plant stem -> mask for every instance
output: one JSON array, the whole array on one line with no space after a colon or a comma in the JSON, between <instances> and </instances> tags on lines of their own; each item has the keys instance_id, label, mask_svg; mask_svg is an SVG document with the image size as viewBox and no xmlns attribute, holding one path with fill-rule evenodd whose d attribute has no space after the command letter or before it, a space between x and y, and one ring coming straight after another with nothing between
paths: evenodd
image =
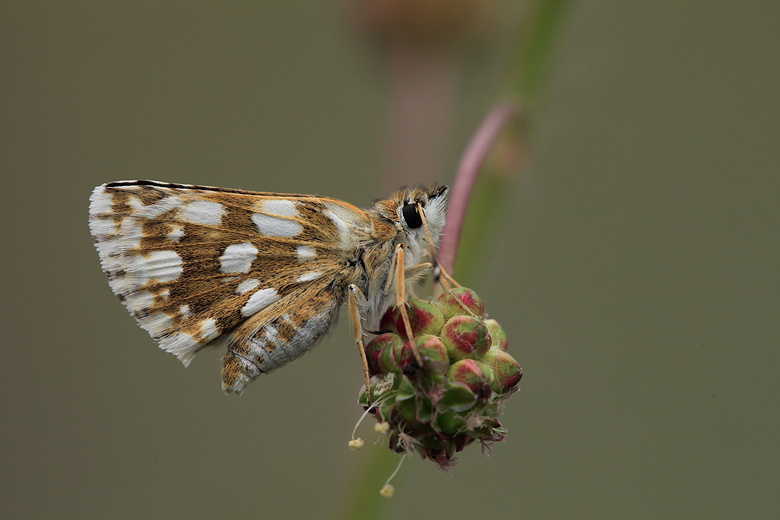
<instances>
[{"instance_id":1,"label":"plant stem","mask_svg":"<svg viewBox=\"0 0 780 520\"><path fill-rule=\"evenodd\" d=\"M462 157L456 176L455 181L450 191L447 218L439 250L439 262L446 271L453 272L455 258L466 212L476 178L489 151L502 129L512 118L520 115L520 109L516 101L510 100L498 104L489 113L483 121L468 145Z\"/></svg>"}]
</instances>

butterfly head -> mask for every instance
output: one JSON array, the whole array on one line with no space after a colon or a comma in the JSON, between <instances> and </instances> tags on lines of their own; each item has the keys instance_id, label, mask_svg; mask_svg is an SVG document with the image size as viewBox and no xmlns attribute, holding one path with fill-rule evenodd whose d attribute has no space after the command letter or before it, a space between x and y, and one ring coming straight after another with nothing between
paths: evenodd
<instances>
[{"instance_id":1,"label":"butterfly head","mask_svg":"<svg viewBox=\"0 0 780 520\"><path fill-rule=\"evenodd\" d=\"M429 187L408 188L398 192L390 199L391 207L386 208L389 218L394 221L397 230L411 250L413 258L418 258L428 251L427 242L430 235L434 248L438 246L440 236L444 228L447 204L448 186L433 185Z\"/></svg>"}]
</instances>

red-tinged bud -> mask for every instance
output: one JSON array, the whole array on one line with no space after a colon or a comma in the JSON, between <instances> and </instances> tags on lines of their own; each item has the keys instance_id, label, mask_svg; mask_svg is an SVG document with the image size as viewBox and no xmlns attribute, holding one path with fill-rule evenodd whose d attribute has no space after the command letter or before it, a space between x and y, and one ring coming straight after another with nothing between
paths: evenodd
<instances>
[{"instance_id":1,"label":"red-tinged bud","mask_svg":"<svg viewBox=\"0 0 780 520\"><path fill-rule=\"evenodd\" d=\"M385 333L375 337L365 348L365 351L367 359L370 375L382 374L387 372L384 367L381 361L381 356L382 352L386 347L391 353L394 345L402 346L403 342L397 334L389 333Z\"/></svg>"},{"instance_id":2,"label":"red-tinged bud","mask_svg":"<svg viewBox=\"0 0 780 520\"><path fill-rule=\"evenodd\" d=\"M449 357L446 348L442 342L437 336L426 334L416 338L416 346L424 364L424 370L428 373L443 375L448 372L450 365Z\"/></svg>"},{"instance_id":3,"label":"red-tinged bud","mask_svg":"<svg viewBox=\"0 0 780 520\"><path fill-rule=\"evenodd\" d=\"M413 375L420 372L420 368L417 362L417 358L415 356L414 349L411 342L406 342L402 347L400 355L397 359L402 372L407 375Z\"/></svg>"},{"instance_id":4,"label":"red-tinged bud","mask_svg":"<svg viewBox=\"0 0 780 520\"><path fill-rule=\"evenodd\" d=\"M400 308L396 307L389 307L382 317L380 321L379 328L382 331L390 331L396 333L400 330L396 328L396 323L400 316Z\"/></svg>"},{"instance_id":5,"label":"red-tinged bud","mask_svg":"<svg viewBox=\"0 0 780 520\"><path fill-rule=\"evenodd\" d=\"M414 336L426 334L435 334L440 331L444 323L444 318L439 308L432 303L422 300L417 300L410 302L407 308L407 313ZM406 329L402 318L399 314L395 324L395 328L404 339L408 339L406 333Z\"/></svg>"},{"instance_id":6,"label":"red-tinged bud","mask_svg":"<svg viewBox=\"0 0 780 520\"><path fill-rule=\"evenodd\" d=\"M470 316L453 316L443 327L440 335L449 355L450 361L455 361L468 358L480 358L491 348L491 337L488 329L484 322L477 318Z\"/></svg>"},{"instance_id":7,"label":"red-tinged bud","mask_svg":"<svg viewBox=\"0 0 780 520\"><path fill-rule=\"evenodd\" d=\"M506 333L496 320L492 319L485 320L486 327L487 326L491 336L492 342L491 346L494 348L498 347L505 351L507 350L508 344Z\"/></svg>"},{"instance_id":8,"label":"red-tinged bud","mask_svg":"<svg viewBox=\"0 0 780 520\"><path fill-rule=\"evenodd\" d=\"M401 359L404 345L404 341L398 335L390 333L385 341L384 347L381 351L378 357L378 366L381 373L386 373L393 372L397 373L401 372L403 368Z\"/></svg>"},{"instance_id":9,"label":"red-tinged bud","mask_svg":"<svg viewBox=\"0 0 780 520\"><path fill-rule=\"evenodd\" d=\"M484 363L470 359L463 359L455 363L451 366L447 376L452 383L461 383L467 386L476 395L477 399L486 399L490 396L491 390L489 385L490 381L493 377L490 367Z\"/></svg>"},{"instance_id":10,"label":"red-tinged bud","mask_svg":"<svg viewBox=\"0 0 780 520\"><path fill-rule=\"evenodd\" d=\"M499 348L493 348L485 355L484 360L493 371L494 377L491 383L492 390L497 393L502 393L512 389L517 385L522 377L522 370L517 361L509 354L505 351Z\"/></svg>"},{"instance_id":11,"label":"red-tinged bud","mask_svg":"<svg viewBox=\"0 0 780 520\"><path fill-rule=\"evenodd\" d=\"M443 293L437 297L434 303L442 312L445 321L457 315L468 315L471 313L476 316L480 317L484 316L485 312L484 304L472 289L459 287Z\"/></svg>"}]
</instances>

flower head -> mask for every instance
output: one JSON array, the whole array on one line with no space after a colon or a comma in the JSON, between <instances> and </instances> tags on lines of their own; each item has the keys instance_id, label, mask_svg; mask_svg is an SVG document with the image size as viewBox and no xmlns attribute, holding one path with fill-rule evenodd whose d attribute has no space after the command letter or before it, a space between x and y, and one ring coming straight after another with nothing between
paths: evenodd
<instances>
[{"instance_id":1,"label":"flower head","mask_svg":"<svg viewBox=\"0 0 780 520\"><path fill-rule=\"evenodd\" d=\"M443 293L433 301L415 300L405 304L413 338L409 338L397 308L390 308L381 321L384 331L365 347L372 379L369 390L373 406L372 411L381 424L385 425L389 434L389 448L398 453L406 454L416 451L444 468L453 466L455 454L476 441L485 444L502 441L507 433L498 420L505 402L516 389L522 375L520 365L507 351L506 335L496 320L485 320L485 305L471 289L456 288ZM359 402L367 407L366 389L362 390ZM423 362L420 367L416 353Z\"/></svg>"}]
</instances>

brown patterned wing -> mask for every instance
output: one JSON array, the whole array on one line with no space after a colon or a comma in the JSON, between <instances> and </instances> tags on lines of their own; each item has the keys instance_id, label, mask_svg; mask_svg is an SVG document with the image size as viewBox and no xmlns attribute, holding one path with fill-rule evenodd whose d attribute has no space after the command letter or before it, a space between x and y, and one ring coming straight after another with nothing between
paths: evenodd
<instances>
[{"instance_id":1,"label":"brown patterned wing","mask_svg":"<svg viewBox=\"0 0 780 520\"><path fill-rule=\"evenodd\" d=\"M330 326L343 299L340 282L350 270L348 259L357 246L357 237L370 232L370 221L363 211L335 199L289 194L275 194L145 181L121 181L97 186L90 199L90 227L109 285L137 321L163 349L176 355L186 366L200 348L212 345L227 345L226 374L231 358L255 365L259 373L269 371L308 350ZM268 354L278 350L276 357L263 357L257 348ZM227 389L241 391L226 379ZM298 355L283 354L289 347Z\"/></svg>"}]
</instances>

